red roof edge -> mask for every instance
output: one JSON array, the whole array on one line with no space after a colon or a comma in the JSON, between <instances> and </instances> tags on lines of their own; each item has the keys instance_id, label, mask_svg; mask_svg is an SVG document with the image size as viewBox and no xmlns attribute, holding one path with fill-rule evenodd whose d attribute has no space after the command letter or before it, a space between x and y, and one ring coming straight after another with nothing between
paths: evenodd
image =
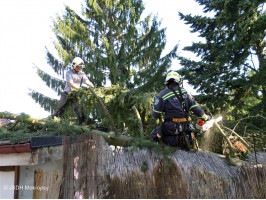
<instances>
[{"instance_id":1,"label":"red roof edge","mask_svg":"<svg viewBox=\"0 0 266 200\"><path fill-rule=\"evenodd\" d=\"M0 146L0 154L15 153L19 153L32 152L32 149L30 143L24 143L26 144L22 144L10 145Z\"/></svg>"}]
</instances>

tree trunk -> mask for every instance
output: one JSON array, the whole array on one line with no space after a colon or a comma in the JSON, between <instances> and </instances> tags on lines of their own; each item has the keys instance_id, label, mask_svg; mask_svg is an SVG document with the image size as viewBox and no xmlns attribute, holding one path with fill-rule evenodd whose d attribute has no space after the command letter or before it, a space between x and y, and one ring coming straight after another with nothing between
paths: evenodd
<instances>
[{"instance_id":1,"label":"tree trunk","mask_svg":"<svg viewBox=\"0 0 266 200\"><path fill-rule=\"evenodd\" d=\"M190 152L178 150L167 157L150 150L144 149L136 149L133 151L128 148L116 150L108 145L102 137L97 134L91 133L78 136L76 143L71 144L69 137L65 137L63 141L63 146L65 154L63 157L63 180L61 198L102 198L131 199L162 198L166 199L173 198L212 198L216 199L233 198L266 198L265 182L266 174L266 153L260 153L258 157L259 165L254 166L254 158L250 157L249 161L244 163L242 167L233 166L229 165L224 157L205 152Z\"/></svg>"},{"instance_id":2,"label":"tree trunk","mask_svg":"<svg viewBox=\"0 0 266 200\"><path fill-rule=\"evenodd\" d=\"M266 113L266 86L262 86L262 96L263 94L262 101L262 107L263 113Z\"/></svg>"}]
</instances>

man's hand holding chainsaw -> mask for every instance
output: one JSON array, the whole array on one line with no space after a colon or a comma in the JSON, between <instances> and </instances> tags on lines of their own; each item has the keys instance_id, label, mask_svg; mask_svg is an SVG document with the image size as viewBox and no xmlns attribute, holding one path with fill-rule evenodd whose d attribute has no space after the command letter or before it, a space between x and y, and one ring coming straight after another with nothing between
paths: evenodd
<instances>
[{"instance_id":1,"label":"man's hand holding chainsaw","mask_svg":"<svg viewBox=\"0 0 266 200\"><path fill-rule=\"evenodd\" d=\"M198 119L196 124L196 128L200 130L200 133L202 133L202 131L206 131L207 130L213 126L214 122L218 122L222 120L222 116L219 117L215 119L207 116L208 118L207 120L203 119Z\"/></svg>"}]
</instances>

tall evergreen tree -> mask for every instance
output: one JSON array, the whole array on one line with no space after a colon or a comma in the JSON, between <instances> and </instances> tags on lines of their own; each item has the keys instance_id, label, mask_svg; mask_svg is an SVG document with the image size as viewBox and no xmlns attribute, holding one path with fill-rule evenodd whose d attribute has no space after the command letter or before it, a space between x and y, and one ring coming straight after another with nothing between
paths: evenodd
<instances>
[{"instance_id":1,"label":"tall evergreen tree","mask_svg":"<svg viewBox=\"0 0 266 200\"><path fill-rule=\"evenodd\" d=\"M66 7L64 16L58 16L54 22L53 30L58 40L54 42L58 55L54 55L47 49L47 62L56 73L63 76L66 70L70 69L73 57L79 56L85 60L85 66L84 71L96 87L104 86L108 79L114 85L118 85L128 89L141 88L142 92L157 89L161 89L161 80L163 74L171 64L171 59L176 57L177 46L163 58L161 55L166 43L165 29L159 29L160 24L156 17L148 16L141 20L141 16L144 9L142 0L86 0L82 10L82 15L80 16L69 7ZM52 77L44 71L39 70L39 75L47 84L50 87L59 93L63 89L64 82ZM33 98L42 105L47 105L49 98L46 98L41 94L35 91L32 94ZM46 110L52 110L52 107L46 107Z\"/></svg>"},{"instance_id":2,"label":"tall evergreen tree","mask_svg":"<svg viewBox=\"0 0 266 200\"><path fill-rule=\"evenodd\" d=\"M198 91L203 93L201 101L206 103L212 110L223 109L229 109L229 106L234 106L234 113L236 114L249 103L249 108L248 112L254 111L259 114L266 113L266 73L265 50L265 38L266 18L264 6L265 0L207 0L196 0L200 5L204 6L204 13L214 13L214 17L185 15L179 12L179 17L191 26L191 32L198 32L200 37L204 38L205 42L194 43L190 46L185 47L184 50L191 51L201 58L200 61L193 60L182 57L180 57L182 68L181 72Z\"/></svg>"}]
</instances>

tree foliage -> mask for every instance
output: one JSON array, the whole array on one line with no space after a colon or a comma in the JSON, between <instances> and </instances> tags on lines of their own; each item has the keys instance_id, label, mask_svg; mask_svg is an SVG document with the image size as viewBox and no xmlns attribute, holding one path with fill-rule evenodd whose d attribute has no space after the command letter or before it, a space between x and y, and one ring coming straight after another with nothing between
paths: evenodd
<instances>
[{"instance_id":1,"label":"tree foliage","mask_svg":"<svg viewBox=\"0 0 266 200\"><path fill-rule=\"evenodd\" d=\"M158 124L158 122L150 117L150 112L152 108L154 97L157 94L154 92L140 93L136 90L132 90L130 91L124 87L114 85L108 88L103 87L95 89L95 93L100 97L120 131L119 132L124 134L133 136L140 137L140 128L138 122L137 117L132 107L135 106L139 113L141 118L145 133L143 134L148 135ZM109 122L102 109L98 103L94 95L93 95L87 90L80 90L78 91L72 91L70 95L70 99L77 99L82 105L83 112L86 113L87 121L88 124L93 121L97 122L98 126L103 127L108 127ZM66 112L62 118L71 119L71 113Z\"/></svg>"},{"instance_id":2,"label":"tree foliage","mask_svg":"<svg viewBox=\"0 0 266 200\"><path fill-rule=\"evenodd\" d=\"M266 1L262 0L255 1L251 0L224 0L216 1L196 0L200 5L204 6L203 12L209 15L203 16L193 16L190 14L186 15L179 13L180 18L190 26L192 34L197 32L205 41L203 42L195 42L190 46L185 47L184 50L192 52L199 58L194 60L179 56L180 62L183 67L180 72L189 82L196 89L202 93L196 97L200 103L204 103L209 110L213 113L219 113L227 116L225 124L240 133L245 137L257 134L262 146L265 145L265 141L266 123L265 119L266 109L266 73L265 50L265 37L266 17L264 5Z\"/></svg>"},{"instance_id":3,"label":"tree foliage","mask_svg":"<svg viewBox=\"0 0 266 200\"><path fill-rule=\"evenodd\" d=\"M84 130L79 127L75 126L65 123L60 123L54 120L46 120L46 121L39 119L33 118L28 115L24 113L18 114L14 114L6 112L0 112L0 117L3 118L10 119L10 123L0 127L0 140L10 140L13 144L18 142L23 141L30 139L35 136L53 136L64 135L73 136L77 134L81 134L89 130Z\"/></svg>"},{"instance_id":4,"label":"tree foliage","mask_svg":"<svg viewBox=\"0 0 266 200\"><path fill-rule=\"evenodd\" d=\"M163 73L169 68L172 59L176 57L177 46L162 58L162 51L165 46L165 29L160 29L160 24L156 17L149 16L142 18L144 7L141 0L116 0L112 1L106 0L86 0L82 10L82 15L78 15L70 7L66 7L64 15L57 17L54 21L53 28L56 38L54 42L55 48L58 54L54 55L47 49L47 62L58 75L64 76L65 71L71 68L71 63L74 57L79 56L85 60L85 66L84 71L96 87L96 93L102 99L119 129L124 134L139 136L139 130L137 118L132 110L132 106L136 107L141 117L145 133L148 134L158 123L149 117L154 95L162 88ZM265 42L264 38L266 16L263 7L264 1L256 1L226 0L216 1L196 0L199 4L204 6L204 13L212 13L213 17L186 15L179 13L181 19L191 26L191 32L198 32L205 42L199 42L183 48L196 54L201 60L193 60L182 57L178 57L183 68L179 72L202 94L197 96L197 100L202 103L213 113L222 113L226 112L227 120L226 124L231 128L238 122L237 129L245 136L247 130L251 130L259 135L262 146L266 127L264 116L266 112ZM72 91L70 98L78 98L87 117L87 122L97 122L99 126L107 126L107 120L96 100L89 91ZM62 80L54 78L42 70L38 70L38 74L47 85L59 94L64 84ZM31 95L45 109L50 111L54 109L55 101L35 91ZM70 105L62 118L71 122L75 119L72 108ZM112 87L108 88L103 87L109 80Z\"/></svg>"},{"instance_id":5,"label":"tree foliage","mask_svg":"<svg viewBox=\"0 0 266 200\"><path fill-rule=\"evenodd\" d=\"M183 57L180 58L183 68L181 72L197 90L201 92L205 95L201 99L202 102L207 102L208 106L214 109L220 108L227 109L234 104L233 112L237 113L251 101L253 101L253 105L249 107L249 112L255 109L258 114L266 113L266 85L265 40L264 42L265 32L266 16L263 9L264 1L259 0L255 1L249 0L245 1L239 0L226 0L216 1L196 0L199 4L204 6L204 13L214 13L213 17L186 15L179 13L182 20L191 27L191 32L198 32L200 37L204 38L206 42L198 42L184 48L184 50L190 51L200 57L200 61L191 60Z\"/></svg>"},{"instance_id":6,"label":"tree foliage","mask_svg":"<svg viewBox=\"0 0 266 200\"><path fill-rule=\"evenodd\" d=\"M81 16L66 5L64 16L57 16L53 24L53 30L57 40L53 42L58 55L53 54L47 48L47 62L57 74L64 77L65 71L71 69L71 63L74 57L78 56L85 60L85 67L83 70L96 87L103 87L108 81L112 85L118 85L127 89L137 88L140 93L158 90L162 88L161 82L163 74L170 66L172 59L176 57L177 45L164 56L161 55L166 43L165 29L160 29L160 23L157 18L158 17L149 15L143 18L142 13L144 9L142 0L116 0L112 1L106 0L99 0L95 1L87 0L83 6ZM38 74L41 79L46 82L47 86L53 89L59 94L63 87L63 81L53 77L38 68ZM53 100L35 91L31 95L45 110L52 111L56 108L48 104Z\"/></svg>"}]
</instances>

